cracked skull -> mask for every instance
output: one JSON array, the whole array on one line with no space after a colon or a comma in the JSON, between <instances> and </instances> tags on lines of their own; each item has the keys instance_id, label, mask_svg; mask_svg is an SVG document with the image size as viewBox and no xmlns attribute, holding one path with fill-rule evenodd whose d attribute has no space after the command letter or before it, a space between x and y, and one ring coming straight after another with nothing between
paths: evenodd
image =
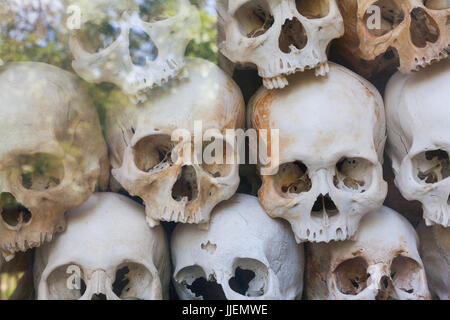
<instances>
[{"instance_id":1,"label":"cracked skull","mask_svg":"<svg viewBox=\"0 0 450 320\"><path fill-rule=\"evenodd\" d=\"M315 300L383 300L388 299L405 300L430 299L424 267L418 251L419 240L414 228L406 219L396 212L386 207L382 208L365 215L357 232L353 239L341 242L334 242L329 244L317 243L308 244L306 251L307 253L306 278L305 289L307 298Z\"/></svg>"},{"instance_id":2,"label":"cracked skull","mask_svg":"<svg viewBox=\"0 0 450 320\"><path fill-rule=\"evenodd\" d=\"M146 100L145 90L155 86L159 86L176 76L184 65L184 54L188 43L195 34L200 22L198 13L195 7L186 0L153 1L147 0L116 0L112 1L100 0L91 1L83 0L65 0L67 5L77 5L81 14L81 28L72 30L70 40L70 46L74 57L73 68L83 79L93 82L110 82L115 84L119 87L137 103Z\"/></svg>"},{"instance_id":3,"label":"cracked skull","mask_svg":"<svg viewBox=\"0 0 450 320\"><path fill-rule=\"evenodd\" d=\"M439 224L449 228L450 214L450 163L449 159L450 145L450 112L447 104L450 99L450 61L445 60L419 73L411 75L403 75L398 73L392 77L387 86L385 97L388 128L388 139L387 152L392 160L392 164L395 175L395 184L407 200L419 200L423 206L423 215L427 225Z\"/></svg>"},{"instance_id":4,"label":"cracked skull","mask_svg":"<svg viewBox=\"0 0 450 320\"><path fill-rule=\"evenodd\" d=\"M42 300L148 300L168 299L168 294L171 271L169 251L166 235L162 227L149 228L145 223L144 208L125 196L112 193L96 193L83 205L69 212L67 216L68 226L65 232L57 236L53 242L44 245L36 251L33 275L37 292L37 299Z\"/></svg>"},{"instance_id":5,"label":"cracked skull","mask_svg":"<svg viewBox=\"0 0 450 320\"><path fill-rule=\"evenodd\" d=\"M154 89L151 101L135 106L125 102L110 106L107 118L107 140L110 148L113 168L112 173L116 180L132 195L141 197L146 205L147 218L150 225L155 225L161 220L188 223L208 223L210 212L215 205L233 195L239 185L238 162L225 159L226 154L238 153L234 141L229 140L225 133L226 129L241 128L244 121L244 104L242 95L236 84L225 73L212 63L201 59L187 59L186 70L188 77L170 83L167 87ZM217 151L214 162L208 162L201 156L219 144L224 152ZM175 137L180 129L188 133L188 137ZM197 146L200 152L194 150L189 158L186 149L190 150L193 145ZM206 133L211 130L218 134L213 137L206 138ZM199 123L204 131L195 132L195 123Z\"/></svg>"},{"instance_id":6,"label":"cracked skull","mask_svg":"<svg viewBox=\"0 0 450 320\"><path fill-rule=\"evenodd\" d=\"M0 72L0 135L2 139L0 146L0 250L7 260L12 259L16 251L23 251L51 240L55 232L65 229L64 212L82 203L91 195L98 180L101 188L108 184L109 168L106 145L102 135L97 113L81 84L74 75L50 65L29 62L7 64Z\"/></svg>"},{"instance_id":7,"label":"cracked skull","mask_svg":"<svg viewBox=\"0 0 450 320\"><path fill-rule=\"evenodd\" d=\"M450 44L450 0L364 0L358 2L357 17L357 36L362 57L367 60L373 60L391 49L399 58L400 64L399 69L403 74L418 70L447 57ZM375 18L378 13L380 19ZM380 21L377 27L377 20Z\"/></svg>"},{"instance_id":8,"label":"cracked skull","mask_svg":"<svg viewBox=\"0 0 450 320\"><path fill-rule=\"evenodd\" d=\"M304 260L302 244L297 245L287 223L271 219L265 214L256 197L242 194L238 194L231 199L218 205L212 215L209 231L203 231L192 225L178 225L172 236L172 259L174 263L174 284L179 297L184 300L201 299L209 300L216 299L238 300L245 299L273 299L292 300L301 298L303 285L303 268Z\"/></svg>"},{"instance_id":9,"label":"cracked skull","mask_svg":"<svg viewBox=\"0 0 450 320\"><path fill-rule=\"evenodd\" d=\"M221 0L219 4L219 25L225 39L220 45L221 51L230 61L243 65L256 65L265 87L269 89L285 87L288 83L286 76L293 73L316 68L316 75L324 75L328 72L327 57L327 47L331 40L344 35L344 28L343 21L335 0L241 0L237 1Z\"/></svg>"},{"instance_id":10,"label":"cracked skull","mask_svg":"<svg viewBox=\"0 0 450 320\"><path fill-rule=\"evenodd\" d=\"M275 91L261 88L250 101L248 119L251 127L261 130L279 129L279 165L268 163L276 169L273 175L262 174L262 185L258 193L261 202L266 212L272 217L282 217L290 222L298 242L302 241L327 242L333 240L344 240L352 236L356 231L361 217L368 212L381 206L387 193L387 183L383 180L381 163L386 135L383 102L381 96L371 84L359 76L341 66L331 63L328 77L316 78L312 72L292 76L291 85L285 89ZM271 155L270 139L266 139L265 144L268 150L261 154ZM260 169L269 166L264 164L260 157Z\"/></svg>"}]
</instances>

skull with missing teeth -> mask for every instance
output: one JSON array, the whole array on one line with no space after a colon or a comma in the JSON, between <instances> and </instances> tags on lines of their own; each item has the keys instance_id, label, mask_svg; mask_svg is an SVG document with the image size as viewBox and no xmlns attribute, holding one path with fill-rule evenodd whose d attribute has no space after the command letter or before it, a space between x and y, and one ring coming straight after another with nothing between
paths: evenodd
<instances>
[{"instance_id":1,"label":"skull with missing teeth","mask_svg":"<svg viewBox=\"0 0 450 320\"><path fill-rule=\"evenodd\" d=\"M297 245L287 223L282 221L271 219L266 215L256 197L237 193L233 198L218 205L212 214L210 230L201 230L191 225L178 225L172 236L172 257L174 264L174 286L180 298L185 300L200 299L223 299L232 300L249 299L258 300L275 299L287 300L300 299L302 294L304 262L303 244Z\"/></svg>"},{"instance_id":2,"label":"skull with missing teeth","mask_svg":"<svg viewBox=\"0 0 450 320\"><path fill-rule=\"evenodd\" d=\"M421 72L410 75L405 75L398 73L392 77L387 86L385 97L388 128L388 140L387 151L392 161L393 170L395 174L395 183L404 197L408 200L419 200L423 206L423 215L427 225L439 224L445 227L450 227L450 162L449 158L450 146L450 111L448 103L450 99L450 60L445 60Z\"/></svg>"},{"instance_id":3,"label":"skull with missing teeth","mask_svg":"<svg viewBox=\"0 0 450 320\"><path fill-rule=\"evenodd\" d=\"M269 150L258 153L269 155L267 159L259 157L262 175L262 185L258 193L261 202L267 213L273 217L281 217L289 221L298 241L310 241L317 242L349 239L356 231L360 220L364 214L381 206L387 193L387 183L383 180L381 163L386 135L383 102L381 96L371 84L359 76L341 66L330 63L330 71L327 77L317 79L312 72L292 76L290 86L278 91L261 88L255 95L250 102L248 119L253 127L259 130L279 129L279 161L270 153L277 151L272 147L277 141L260 134Z\"/></svg>"},{"instance_id":4,"label":"skull with missing teeth","mask_svg":"<svg viewBox=\"0 0 450 320\"><path fill-rule=\"evenodd\" d=\"M132 195L141 197L146 205L147 218L150 225L155 225L159 220L202 224L208 222L210 212L216 204L231 197L239 185L238 162L229 160L228 155L235 154L237 159L237 148L225 133L226 129L241 128L244 121L244 104L242 95L236 84L225 73L212 63L201 59L188 59L186 66L188 77L171 82L164 88L157 88L152 91L152 99L136 107L126 101L113 104L109 109L107 124L107 140L111 151L112 173L116 180ZM203 154L216 154L212 159L203 159ZM207 137L208 132L214 135ZM196 124L201 128L197 131Z\"/></svg>"},{"instance_id":5,"label":"skull with missing teeth","mask_svg":"<svg viewBox=\"0 0 450 320\"><path fill-rule=\"evenodd\" d=\"M406 219L396 212L386 207L369 213L362 219L360 228L353 239L342 242L334 242L330 244L310 244L307 248L307 259L305 291L308 299L331 300L383 300L387 299L406 300L418 300L431 298L428 288L424 267L418 249L419 240L414 228Z\"/></svg>"},{"instance_id":6,"label":"skull with missing teeth","mask_svg":"<svg viewBox=\"0 0 450 320\"><path fill-rule=\"evenodd\" d=\"M188 0L170 0L166 1L142 0L93 0L65 0L67 5L78 6L81 14L81 29L74 28L71 33L70 44L71 50L74 56L73 69L85 80L95 82L109 82L114 83L137 102L145 100L146 96L144 91L152 87L161 85L177 75L184 64L184 54L188 43L194 36L199 25L199 16L195 7L190 4Z\"/></svg>"},{"instance_id":7,"label":"skull with missing teeth","mask_svg":"<svg viewBox=\"0 0 450 320\"><path fill-rule=\"evenodd\" d=\"M23 251L51 240L54 233L65 229L64 212L84 202L93 191L100 176L102 187L108 182L109 168L106 145L102 136L99 120L95 109L80 83L74 75L52 66L39 63L12 63L6 65L0 72L0 134L2 141L0 145L0 250L7 259L11 259L16 251Z\"/></svg>"},{"instance_id":8,"label":"skull with missing teeth","mask_svg":"<svg viewBox=\"0 0 450 320\"><path fill-rule=\"evenodd\" d=\"M450 12L450 0L445 0L358 0L357 12L352 11L348 12L353 15L357 14L357 39L353 40L359 42L359 48L363 59L372 60L383 55L387 51L392 50L399 57L400 63L399 69L403 74L418 70L447 57L450 44L450 26L449 22ZM344 3L353 0L340 0Z\"/></svg>"},{"instance_id":9,"label":"skull with missing teeth","mask_svg":"<svg viewBox=\"0 0 450 320\"><path fill-rule=\"evenodd\" d=\"M256 65L267 89L282 88L288 84L286 76L296 72L316 68L316 75L324 75L328 72L327 57L327 47L330 41L343 35L344 31L343 21L335 0L240 0L236 1L228 0L221 0L219 4L220 26L225 39L221 44L221 52L234 63L245 65Z\"/></svg>"}]
</instances>

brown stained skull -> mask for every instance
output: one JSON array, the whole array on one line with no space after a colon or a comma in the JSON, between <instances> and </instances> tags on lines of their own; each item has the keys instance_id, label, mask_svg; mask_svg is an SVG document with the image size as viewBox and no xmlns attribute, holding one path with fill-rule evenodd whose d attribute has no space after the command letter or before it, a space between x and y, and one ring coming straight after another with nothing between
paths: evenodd
<instances>
[{"instance_id":1,"label":"brown stained skull","mask_svg":"<svg viewBox=\"0 0 450 320\"><path fill-rule=\"evenodd\" d=\"M63 231L65 227L64 212L84 202L94 190L97 180L102 189L107 184L109 167L106 146L102 136L99 120L94 107L78 81L73 75L55 67L39 63L9 63L0 72L0 201L0 251L7 260L12 259L16 252L39 246L44 242L52 240L54 233Z\"/></svg>"},{"instance_id":2,"label":"brown stained skull","mask_svg":"<svg viewBox=\"0 0 450 320\"><path fill-rule=\"evenodd\" d=\"M446 0L377 0L362 0L358 2L357 15L357 36L362 58L369 60L375 59L390 51L399 57L400 64L399 69L402 73L408 73L416 71L442 59L447 58L450 44L450 2ZM372 11L374 7L379 8L380 16L380 25L371 24L378 10Z\"/></svg>"}]
</instances>

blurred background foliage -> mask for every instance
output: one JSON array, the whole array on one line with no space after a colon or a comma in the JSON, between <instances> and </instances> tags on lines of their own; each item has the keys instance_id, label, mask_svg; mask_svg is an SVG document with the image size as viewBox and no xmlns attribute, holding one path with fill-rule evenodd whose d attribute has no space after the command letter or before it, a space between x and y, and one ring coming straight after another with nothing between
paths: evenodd
<instances>
[{"instance_id":1,"label":"blurred background foliage","mask_svg":"<svg viewBox=\"0 0 450 320\"><path fill-rule=\"evenodd\" d=\"M47 63L72 72L72 57L68 48L68 35L57 30L59 25L64 30L67 17L65 3L71 2L67 0L0 0L0 58L3 62L30 61ZM186 56L200 57L217 63L217 30L216 25L217 19L214 8L215 0L188 0L199 9L201 21L201 28L193 35L193 39L189 44L186 51ZM103 126L108 98L115 86L107 83L95 84L84 82L89 94L97 109ZM7 299L13 292L22 273L0 273L0 299ZM156 8L159 14L172 10L174 0L134 0L147 7ZM151 11L145 13L151 15Z\"/></svg>"}]
</instances>

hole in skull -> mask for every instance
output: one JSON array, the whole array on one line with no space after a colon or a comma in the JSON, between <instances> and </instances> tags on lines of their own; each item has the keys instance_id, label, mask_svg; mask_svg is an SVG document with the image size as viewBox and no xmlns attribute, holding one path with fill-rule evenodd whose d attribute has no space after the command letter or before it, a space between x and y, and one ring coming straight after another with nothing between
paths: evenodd
<instances>
[{"instance_id":1,"label":"hole in skull","mask_svg":"<svg viewBox=\"0 0 450 320\"><path fill-rule=\"evenodd\" d=\"M307 168L301 161L295 161L297 162L287 163L281 165L277 174L274 178L274 182L277 190L283 194L289 193L290 194L297 194L311 190L311 181L308 175Z\"/></svg>"},{"instance_id":2,"label":"hole in skull","mask_svg":"<svg viewBox=\"0 0 450 320\"><path fill-rule=\"evenodd\" d=\"M397 27L404 20L405 16L402 10L395 1L391 0L380 0L372 5L381 9L381 19L379 24L375 23L379 21L377 21L376 12L370 11L366 12L363 19L366 27L369 33L373 36L379 37L391 31Z\"/></svg>"},{"instance_id":3,"label":"hole in skull","mask_svg":"<svg viewBox=\"0 0 450 320\"><path fill-rule=\"evenodd\" d=\"M197 175L194 167L189 165L183 166L176 182L172 188L172 198L177 201L184 201L182 200L192 201L197 199L198 195Z\"/></svg>"},{"instance_id":4,"label":"hole in skull","mask_svg":"<svg viewBox=\"0 0 450 320\"><path fill-rule=\"evenodd\" d=\"M155 61L158 55L158 50L156 46L153 42L148 34L143 30L137 27L133 26L130 30L129 37L129 49L131 58L134 65L139 66L145 66L148 61Z\"/></svg>"},{"instance_id":5,"label":"hole in skull","mask_svg":"<svg viewBox=\"0 0 450 320\"><path fill-rule=\"evenodd\" d=\"M142 1L141 0L136 2L139 4L139 12L140 18L144 21L148 22L153 21L159 21L168 19L174 16L179 12L180 6L180 1L155 0L147 1L148 0Z\"/></svg>"},{"instance_id":6,"label":"hole in skull","mask_svg":"<svg viewBox=\"0 0 450 320\"><path fill-rule=\"evenodd\" d=\"M308 40L305 29L298 19L292 18L293 19L286 20L282 27L281 33L279 39L279 44L280 50L284 53L288 54L295 48L299 50L303 49L306 45Z\"/></svg>"},{"instance_id":7,"label":"hole in skull","mask_svg":"<svg viewBox=\"0 0 450 320\"><path fill-rule=\"evenodd\" d=\"M44 191L58 186L61 182L64 176L64 167L62 161L58 158L49 154L43 153L38 153L31 155L25 155L19 156L18 161L21 172L21 181L24 188L37 191Z\"/></svg>"},{"instance_id":8,"label":"hole in skull","mask_svg":"<svg viewBox=\"0 0 450 320\"><path fill-rule=\"evenodd\" d=\"M83 47L83 49L92 54L103 50L108 47L120 37L121 29L117 22L107 20L97 23L89 21L83 24L82 29L75 31L75 36Z\"/></svg>"},{"instance_id":9,"label":"hole in skull","mask_svg":"<svg viewBox=\"0 0 450 320\"><path fill-rule=\"evenodd\" d=\"M91 298L91 300L107 300L106 295L101 293L99 294L93 294Z\"/></svg>"},{"instance_id":10,"label":"hole in skull","mask_svg":"<svg viewBox=\"0 0 450 320\"><path fill-rule=\"evenodd\" d=\"M450 1L448 0L425 0L424 3L425 6L429 9L436 10L449 9L450 7Z\"/></svg>"},{"instance_id":11,"label":"hole in skull","mask_svg":"<svg viewBox=\"0 0 450 320\"><path fill-rule=\"evenodd\" d=\"M158 172L167 169L173 164L172 159L172 153L173 145L170 136L162 134L157 134L148 136L140 140L133 148L135 165L142 171L147 172Z\"/></svg>"},{"instance_id":12,"label":"hole in skull","mask_svg":"<svg viewBox=\"0 0 450 320\"><path fill-rule=\"evenodd\" d=\"M129 266L126 266L121 268L116 271L115 280L112 287L114 293L119 297L122 295L122 292L130 282L126 275L128 275L130 271L128 267Z\"/></svg>"},{"instance_id":13,"label":"hole in skull","mask_svg":"<svg viewBox=\"0 0 450 320\"><path fill-rule=\"evenodd\" d=\"M428 184L436 183L450 176L450 165L449 156L447 152L442 150L435 150L431 151L422 152L413 158L413 165L416 171L417 177L421 180Z\"/></svg>"},{"instance_id":14,"label":"hole in skull","mask_svg":"<svg viewBox=\"0 0 450 320\"><path fill-rule=\"evenodd\" d=\"M324 215L329 216L327 217L332 217L338 214L339 212L336 206L330 196L327 193L325 196L321 194L316 200L314 204L312 209L311 216L319 218L324 217Z\"/></svg>"},{"instance_id":15,"label":"hole in skull","mask_svg":"<svg viewBox=\"0 0 450 320\"><path fill-rule=\"evenodd\" d=\"M360 158L342 158L336 165L336 173L333 179L334 184L336 188L343 190L352 191L352 192L356 191L362 193L366 191L366 187L370 185L371 181L372 171L373 165L367 160Z\"/></svg>"},{"instance_id":16,"label":"hole in skull","mask_svg":"<svg viewBox=\"0 0 450 320\"><path fill-rule=\"evenodd\" d=\"M213 138L211 142L205 142L203 148L203 160L201 165L203 169L207 171L211 175L216 178L223 177L227 177L231 173L232 169L232 165L227 162L227 154L233 155L233 150L231 146L224 141L219 139Z\"/></svg>"},{"instance_id":17,"label":"hole in skull","mask_svg":"<svg viewBox=\"0 0 450 320\"><path fill-rule=\"evenodd\" d=\"M249 270L241 269L239 266L235 271L235 276L230 279L229 282L230 288L234 291L242 295L246 295L248 289L249 289L249 282L255 278L255 274L253 271Z\"/></svg>"},{"instance_id":18,"label":"hole in skull","mask_svg":"<svg viewBox=\"0 0 450 320\"><path fill-rule=\"evenodd\" d=\"M274 19L271 14L269 6L266 0L252 0L247 2L238 9L235 14L235 17L238 22L241 34L249 38L255 38L262 35L266 33L274 23Z\"/></svg>"},{"instance_id":19,"label":"hole in skull","mask_svg":"<svg viewBox=\"0 0 450 320\"><path fill-rule=\"evenodd\" d=\"M440 33L439 28L437 24L434 20L424 9L420 8L414 8L411 12L410 37L413 43L416 47L423 48L427 46L427 42L434 43L438 40Z\"/></svg>"},{"instance_id":20,"label":"hole in skull","mask_svg":"<svg viewBox=\"0 0 450 320\"><path fill-rule=\"evenodd\" d=\"M32 215L30 211L22 205L18 203L13 195L9 193L0 193L0 208L1 216L4 222L8 225L12 227L20 226L20 225L28 223L31 219Z\"/></svg>"},{"instance_id":21,"label":"hole in skull","mask_svg":"<svg viewBox=\"0 0 450 320\"><path fill-rule=\"evenodd\" d=\"M296 6L299 13L303 16L309 19L313 19L322 18L328 15L330 8L329 0L296 0Z\"/></svg>"},{"instance_id":22,"label":"hole in skull","mask_svg":"<svg viewBox=\"0 0 450 320\"><path fill-rule=\"evenodd\" d=\"M368 265L366 261L361 257L355 257L357 258L350 259L340 263L334 271L334 273L338 290L344 294L351 295L356 295L358 294L367 287L367 281L368 277L367 271Z\"/></svg>"},{"instance_id":23,"label":"hole in skull","mask_svg":"<svg viewBox=\"0 0 450 320\"><path fill-rule=\"evenodd\" d=\"M214 277L209 281L202 277L196 279L191 285L185 284L187 289L194 293L196 297L201 297L205 300L226 300L226 297L224 293L221 285L217 283Z\"/></svg>"},{"instance_id":24,"label":"hole in skull","mask_svg":"<svg viewBox=\"0 0 450 320\"><path fill-rule=\"evenodd\" d=\"M420 283L420 275L421 267L416 261L411 258L399 255L394 258L391 264L391 277L394 287L408 293L413 293L415 284Z\"/></svg>"}]
</instances>

